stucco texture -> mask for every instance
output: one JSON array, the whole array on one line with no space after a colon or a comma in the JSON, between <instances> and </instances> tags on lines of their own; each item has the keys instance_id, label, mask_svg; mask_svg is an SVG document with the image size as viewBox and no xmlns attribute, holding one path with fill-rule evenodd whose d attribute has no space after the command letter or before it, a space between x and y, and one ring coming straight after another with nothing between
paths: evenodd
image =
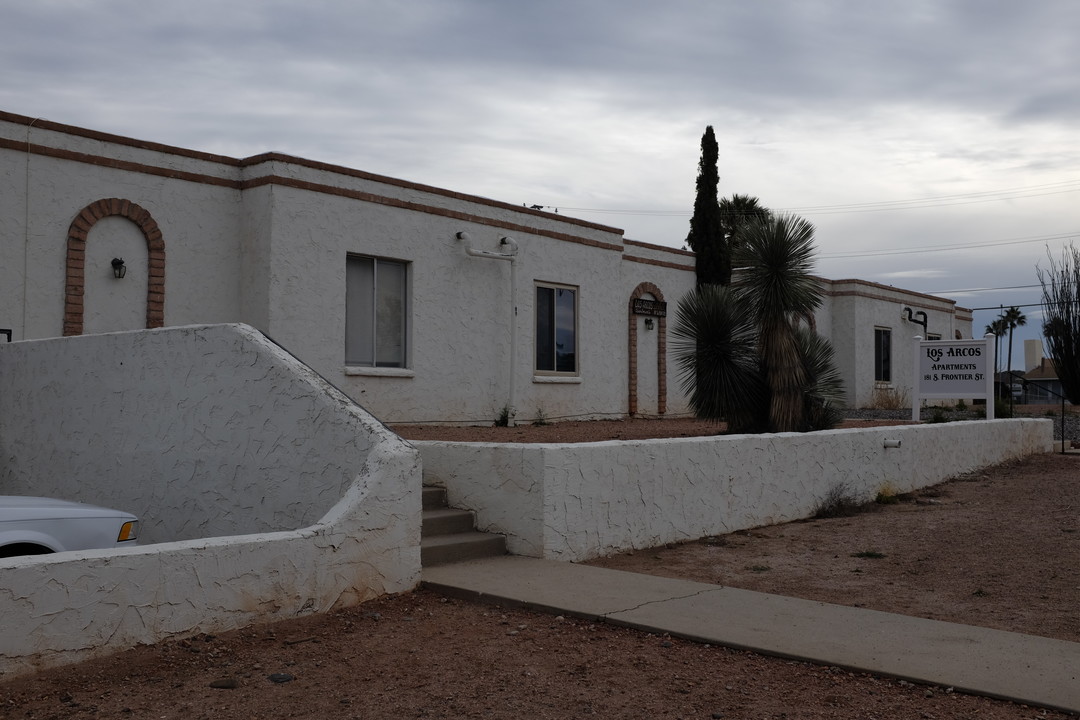
<instances>
[{"instance_id":1,"label":"stucco texture","mask_svg":"<svg viewBox=\"0 0 1080 720\"><path fill-rule=\"evenodd\" d=\"M479 528L506 534L511 553L559 560L576 561L808 517L834 488L867 502L883 490L905 492L937 483L966 471L1052 449L1053 427L1049 420L998 420L833 431L556 445L414 442L423 455L426 482L446 487L450 505L475 510Z\"/></svg>"},{"instance_id":2,"label":"stucco texture","mask_svg":"<svg viewBox=\"0 0 1080 720\"><path fill-rule=\"evenodd\" d=\"M6 630L0 653L0 672L19 672L36 665L58 664L175 634L222 631L255 622L326 610L414 587L419 580L420 470L418 453L305 366L250 327L232 325L178 328L16 343L0 345L0 494L52 495L135 511L143 523L139 548L0 560L0 618Z\"/></svg>"}]
</instances>

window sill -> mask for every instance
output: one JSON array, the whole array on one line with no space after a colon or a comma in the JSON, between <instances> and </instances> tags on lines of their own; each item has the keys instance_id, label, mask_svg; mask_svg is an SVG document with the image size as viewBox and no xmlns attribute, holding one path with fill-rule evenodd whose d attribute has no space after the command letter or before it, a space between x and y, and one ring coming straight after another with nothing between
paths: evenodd
<instances>
[{"instance_id":1,"label":"window sill","mask_svg":"<svg viewBox=\"0 0 1080 720\"><path fill-rule=\"evenodd\" d=\"M580 376L548 376L534 375L533 380L534 383L545 384L581 384L582 380Z\"/></svg>"},{"instance_id":2,"label":"window sill","mask_svg":"<svg viewBox=\"0 0 1080 720\"><path fill-rule=\"evenodd\" d=\"M405 368L395 368L352 366L348 366L343 369L346 376L390 377L405 378L411 378L415 377L415 371Z\"/></svg>"}]
</instances>

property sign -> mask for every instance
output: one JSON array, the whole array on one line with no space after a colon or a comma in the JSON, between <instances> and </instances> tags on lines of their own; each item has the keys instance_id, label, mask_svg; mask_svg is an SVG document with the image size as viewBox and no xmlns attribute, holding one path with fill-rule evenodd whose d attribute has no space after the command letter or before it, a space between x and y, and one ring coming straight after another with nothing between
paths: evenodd
<instances>
[{"instance_id":1,"label":"property sign","mask_svg":"<svg viewBox=\"0 0 1080 720\"><path fill-rule=\"evenodd\" d=\"M913 420L919 420L921 398L947 398L952 399L987 398L987 419L993 419L994 376L994 336L990 335L979 340L928 341L916 336L915 389L913 407Z\"/></svg>"},{"instance_id":2,"label":"property sign","mask_svg":"<svg viewBox=\"0 0 1080 720\"><path fill-rule=\"evenodd\" d=\"M637 315L644 315L658 317L666 317L666 312L667 302L652 300L641 298L637 298L632 301L632 312Z\"/></svg>"}]
</instances>

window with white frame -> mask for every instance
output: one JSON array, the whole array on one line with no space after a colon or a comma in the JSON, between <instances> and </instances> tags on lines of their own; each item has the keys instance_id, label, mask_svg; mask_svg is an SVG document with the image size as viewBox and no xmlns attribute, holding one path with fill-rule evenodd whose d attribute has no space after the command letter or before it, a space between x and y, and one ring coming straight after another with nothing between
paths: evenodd
<instances>
[{"instance_id":1,"label":"window with white frame","mask_svg":"<svg viewBox=\"0 0 1080 720\"><path fill-rule=\"evenodd\" d=\"M535 371L540 374L578 374L577 347L578 288L551 284L536 284Z\"/></svg>"},{"instance_id":2,"label":"window with white frame","mask_svg":"<svg viewBox=\"0 0 1080 720\"><path fill-rule=\"evenodd\" d=\"M891 382L891 329L887 328L877 327L874 330L874 378L876 382Z\"/></svg>"},{"instance_id":3,"label":"window with white frame","mask_svg":"<svg viewBox=\"0 0 1080 720\"><path fill-rule=\"evenodd\" d=\"M349 254L347 258L346 279L346 309L345 361L347 366L401 368L406 367L406 345L408 298L407 292L408 264L404 262Z\"/></svg>"}]
</instances>

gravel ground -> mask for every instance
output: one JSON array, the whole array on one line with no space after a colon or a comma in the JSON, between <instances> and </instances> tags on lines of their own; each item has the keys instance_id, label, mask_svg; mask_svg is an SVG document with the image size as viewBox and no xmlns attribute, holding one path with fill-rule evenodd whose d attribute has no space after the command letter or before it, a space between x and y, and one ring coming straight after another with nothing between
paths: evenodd
<instances>
[{"instance_id":1,"label":"gravel ground","mask_svg":"<svg viewBox=\"0 0 1080 720\"><path fill-rule=\"evenodd\" d=\"M1054 438L1060 441L1062 437L1061 405L1019 405L1013 407L1013 412L1016 417L1046 418L1054 420ZM941 421L976 420L985 418L985 411L971 409L960 411L936 407L923 407L920 414L922 422ZM859 409L848 410L845 414L849 420L894 420L911 421L911 408L897 410ZM1080 415L1076 414L1074 406L1066 405L1064 429L1066 441L1076 441L1080 444Z\"/></svg>"}]
</instances>

